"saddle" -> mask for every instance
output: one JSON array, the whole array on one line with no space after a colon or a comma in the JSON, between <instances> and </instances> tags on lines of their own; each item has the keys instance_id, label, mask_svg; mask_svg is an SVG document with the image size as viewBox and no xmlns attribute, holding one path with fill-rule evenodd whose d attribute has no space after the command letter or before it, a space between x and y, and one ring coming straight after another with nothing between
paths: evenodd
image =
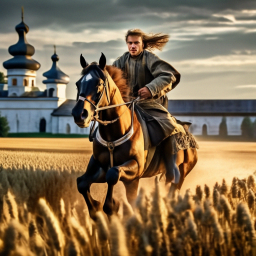
<instances>
[{"instance_id":1,"label":"saddle","mask_svg":"<svg viewBox=\"0 0 256 256\"><path fill-rule=\"evenodd\" d=\"M151 146L156 146L160 144L163 140L170 136L182 132L180 133L186 134L186 131L191 123L178 121L172 116L170 114L164 107L154 101L145 101L143 102L139 102L135 105L135 109L137 116L139 112L139 114L142 119L145 123L150 138Z\"/></svg>"},{"instance_id":2,"label":"saddle","mask_svg":"<svg viewBox=\"0 0 256 256\"><path fill-rule=\"evenodd\" d=\"M176 119L164 108L160 104L156 103L152 103L141 104L140 102L135 105L135 111L139 122L140 122L144 137L144 149L148 151L147 157L145 165L145 169L146 171L154 155L157 146L164 140L168 137L173 135L173 148L171 154L174 154L181 149L184 150L188 148L199 148L197 143L193 135L189 132L190 122L184 122Z\"/></svg>"}]
</instances>

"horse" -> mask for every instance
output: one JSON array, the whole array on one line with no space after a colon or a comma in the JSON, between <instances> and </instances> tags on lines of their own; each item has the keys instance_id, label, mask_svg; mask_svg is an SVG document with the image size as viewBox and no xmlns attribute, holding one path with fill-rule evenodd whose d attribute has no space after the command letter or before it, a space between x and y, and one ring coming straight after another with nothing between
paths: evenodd
<instances>
[{"instance_id":1,"label":"horse","mask_svg":"<svg viewBox=\"0 0 256 256\"><path fill-rule=\"evenodd\" d=\"M170 137L166 138L155 148L154 153L149 164L145 165L150 152L150 146L145 146L146 137L143 132L143 128L138 115L134 110L135 100L129 101L129 87L122 75L122 71L112 66L106 65L106 58L102 52L98 65L95 61L89 65L81 54L80 59L80 63L83 69L81 78L76 82L77 90L77 98L76 103L72 111L75 123L82 128L88 127L91 121L98 121L98 129L94 132L93 147L93 154L90 159L86 171L82 176L77 178L77 186L78 190L83 196L87 205L90 216L94 218L97 211L102 210L109 216L118 211L119 206L119 202L113 198L113 190L114 186L118 181L122 181L125 187L127 200L132 206L137 196L137 192L140 178L151 177L160 174L164 175L170 166ZM180 173L180 179L177 188L181 187L185 177L193 168L197 161L197 150L193 147L186 150L179 150L177 154L176 163ZM90 193L90 186L94 183L107 183L108 187L105 201L102 208L101 203L93 199Z\"/></svg>"}]
</instances>

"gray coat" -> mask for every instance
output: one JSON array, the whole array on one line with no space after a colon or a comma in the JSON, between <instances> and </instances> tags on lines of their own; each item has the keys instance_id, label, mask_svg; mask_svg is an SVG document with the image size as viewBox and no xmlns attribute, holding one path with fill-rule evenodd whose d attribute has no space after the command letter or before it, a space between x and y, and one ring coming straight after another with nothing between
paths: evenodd
<instances>
[{"instance_id":1,"label":"gray coat","mask_svg":"<svg viewBox=\"0 0 256 256\"><path fill-rule=\"evenodd\" d=\"M178 84L180 80L180 74L168 63L162 60L151 52L145 50L138 56L132 58L129 52L125 53L114 62L113 65L121 69L125 74L134 97L136 97L139 89L145 86L149 89L152 95L153 99L141 101L136 104L135 108L146 122L152 146L156 146L164 139L169 136L180 132L185 134L184 128L179 124L177 124L175 118L171 116L167 109L168 105L168 100L166 94Z\"/></svg>"},{"instance_id":2,"label":"gray coat","mask_svg":"<svg viewBox=\"0 0 256 256\"><path fill-rule=\"evenodd\" d=\"M149 89L154 99L159 99L157 101L167 107L164 101L168 100L165 94L177 86L180 80L180 74L168 63L162 60L154 54L144 49L140 55L135 57L131 57L130 53L126 52L113 63L113 66L120 68L125 73L127 77L128 83L134 96L136 97L138 90L145 86Z\"/></svg>"}]
</instances>

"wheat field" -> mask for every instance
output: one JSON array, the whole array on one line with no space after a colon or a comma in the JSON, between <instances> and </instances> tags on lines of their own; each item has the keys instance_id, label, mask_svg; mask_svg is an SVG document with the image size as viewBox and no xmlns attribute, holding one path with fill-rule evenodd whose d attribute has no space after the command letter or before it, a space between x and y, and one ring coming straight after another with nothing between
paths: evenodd
<instances>
[{"instance_id":1,"label":"wheat field","mask_svg":"<svg viewBox=\"0 0 256 256\"><path fill-rule=\"evenodd\" d=\"M29 145L28 141L18 144L0 141L0 255L82 255L111 255L115 256L138 255L185 255L256 255L255 223L255 199L256 187L253 175L234 178L228 177L231 182L222 179L211 186L201 183L189 190L184 188L183 193L177 194L172 199L168 194L159 178L151 179L150 183L151 189L145 189L149 186L141 186L134 210L124 199L117 214L108 219L103 212L98 212L95 222L90 219L85 202L76 189L76 178L84 172L90 156L83 152L91 150L86 142L74 149L73 141L58 141L41 148L40 143L47 143L36 139L33 146ZM97 200L104 201L105 188L100 191L96 188L92 193ZM115 195L122 200L121 192L117 191Z\"/></svg>"}]
</instances>

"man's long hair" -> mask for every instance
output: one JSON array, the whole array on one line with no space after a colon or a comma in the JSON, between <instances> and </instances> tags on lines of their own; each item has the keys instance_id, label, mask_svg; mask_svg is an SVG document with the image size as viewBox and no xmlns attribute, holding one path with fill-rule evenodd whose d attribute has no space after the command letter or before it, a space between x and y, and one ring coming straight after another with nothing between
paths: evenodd
<instances>
[{"instance_id":1,"label":"man's long hair","mask_svg":"<svg viewBox=\"0 0 256 256\"><path fill-rule=\"evenodd\" d=\"M141 37L144 44L143 50L144 49L148 49L146 50L152 51L156 49L160 50L164 49L163 48L169 40L169 38L170 36L166 34L160 33L152 34L154 33L147 34L142 31L143 30L137 29L131 29L129 30L128 30L125 36L126 43L127 41L128 36L139 36Z\"/></svg>"}]
</instances>

